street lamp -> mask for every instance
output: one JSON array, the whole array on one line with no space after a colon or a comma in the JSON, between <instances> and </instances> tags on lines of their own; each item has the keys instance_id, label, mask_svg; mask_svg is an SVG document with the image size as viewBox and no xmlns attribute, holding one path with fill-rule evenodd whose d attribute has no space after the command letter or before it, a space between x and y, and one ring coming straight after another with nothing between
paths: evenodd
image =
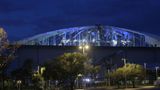
<instances>
[{"instance_id":1,"label":"street lamp","mask_svg":"<svg viewBox=\"0 0 160 90\"><path fill-rule=\"evenodd\" d=\"M81 45L80 44L79 49L82 50L82 54L85 54L85 50L88 50L89 49L89 45Z\"/></svg>"},{"instance_id":2,"label":"street lamp","mask_svg":"<svg viewBox=\"0 0 160 90\"><path fill-rule=\"evenodd\" d=\"M79 49L82 50L82 54L85 55L86 55L85 50L88 50L90 48L89 45L86 44L86 45L83 44L79 46ZM84 84L86 87L86 82ZM85 90L85 87L84 88Z\"/></svg>"},{"instance_id":3,"label":"street lamp","mask_svg":"<svg viewBox=\"0 0 160 90\"><path fill-rule=\"evenodd\" d=\"M126 59L124 58L122 58L122 61L124 62L125 68L126 66Z\"/></svg>"},{"instance_id":4,"label":"street lamp","mask_svg":"<svg viewBox=\"0 0 160 90\"><path fill-rule=\"evenodd\" d=\"M17 81L18 90L21 90L21 87L22 81L20 80Z\"/></svg>"},{"instance_id":5,"label":"street lamp","mask_svg":"<svg viewBox=\"0 0 160 90\"><path fill-rule=\"evenodd\" d=\"M127 89L127 77L125 72L125 86ZM126 59L124 58L122 58L122 59L124 63L125 69L126 71Z\"/></svg>"},{"instance_id":6,"label":"street lamp","mask_svg":"<svg viewBox=\"0 0 160 90\"><path fill-rule=\"evenodd\" d=\"M158 72L159 66L157 66L155 67L156 71L156 79L158 79Z\"/></svg>"},{"instance_id":7,"label":"street lamp","mask_svg":"<svg viewBox=\"0 0 160 90\"><path fill-rule=\"evenodd\" d=\"M147 74L147 63L144 63L145 75L145 79L144 84L148 83L147 82L147 76L146 78Z\"/></svg>"},{"instance_id":8,"label":"street lamp","mask_svg":"<svg viewBox=\"0 0 160 90\"><path fill-rule=\"evenodd\" d=\"M78 74L77 77L76 81L77 83L77 87L80 88L81 84L80 86L80 81L79 81L83 75L82 74Z\"/></svg>"}]
</instances>

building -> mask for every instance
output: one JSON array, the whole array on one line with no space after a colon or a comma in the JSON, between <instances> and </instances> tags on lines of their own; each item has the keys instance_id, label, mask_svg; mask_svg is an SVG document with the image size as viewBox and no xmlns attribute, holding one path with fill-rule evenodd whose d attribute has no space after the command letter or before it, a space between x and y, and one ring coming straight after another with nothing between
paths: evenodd
<instances>
[{"instance_id":1,"label":"building","mask_svg":"<svg viewBox=\"0 0 160 90\"><path fill-rule=\"evenodd\" d=\"M96 26L89 26L77 27L62 29L56 30L49 32L44 33L18 41L18 43L22 44L23 45L43 45L62 46L78 46L84 44L88 44L92 46L110 46L117 47L115 46L124 47L160 47L160 37L154 35L148 34L143 33L127 29L110 26L94 25Z\"/></svg>"}]
</instances>

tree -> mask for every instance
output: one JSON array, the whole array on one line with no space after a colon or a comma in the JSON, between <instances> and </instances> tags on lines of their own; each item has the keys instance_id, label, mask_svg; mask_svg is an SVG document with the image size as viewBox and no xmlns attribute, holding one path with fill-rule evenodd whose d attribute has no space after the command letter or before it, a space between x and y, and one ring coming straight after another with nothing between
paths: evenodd
<instances>
[{"instance_id":1,"label":"tree","mask_svg":"<svg viewBox=\"0 0 160 90\"><path fill-rule=\"evenodd\" d=\"M27 83L24 84L28 84L26 81L31 80L33 73L33 60L31 59L26 59L23 63L23 65L19 68L11 72L12 77L17 80L22 80L22 81Z\"/></svg>"},{"instance_id":2,"label":"tree","mask_svg":"<svg viewBox=\"0 0 160 90\"><path fill-rule=\"evenodd\" d=\"M52 79L57 80L63 84L64 85L69 84L66 86L70 87L69 90L73 90L74 86L74 82L78 75L79 74L84 74L85 70L85 63L88 59L87 57L79 53L66 53L62 55L55 59L56 60L51 61L45 65L46 69L45 73L44 71L44 76L49 78Z\"/></svg>"},{"instance_id":3,"label":"tree","mask_svg":"<svg viewBox=\"0 0 160 90\"><path fill-rule=\"evenodd\" d=\"M143 66L142 66L138 64L128 64L130 63L126 64L126 67L124 64L124 66L117 69L113 72L110 73L110 75L115 82L116 80L116 82L119 88L119 83L120 81L124 81L124 78L127 77L127 80L131 81L134 89L135 85L135 81L136 79L140 79L144 77L143 72L144 74L144 70Z\"/></svg>"},{"instance_id":4,"label":"tree","mask_svg":"<svg viewBox=\"0 0 160 90\"><path fill-rule=\"evenodd\" d=\"M115 83L116 83L119 89L120 85L120 81L123 81L124 79L124 75L125 77L123 70L123 68L117 68L119 69L115 69L117 70L112 72L108 73L108 71L106 75L108 79L109 78L111 77L114 82Z\"/></svg>"},{"instance_id":5,"label":"tree","mask_svg":"<svg viewBox=\"0 0 160 90\"><path fill-rule=\"evenodd\" d=\"M5 58L6 54L5 56L6 49L8 49L9 43L8 41L6 32L2 29L4 28L0 28L0 47L1 45L0 50L0 70L1 70L5 67L8 60L6 56Z\"/></svg>"},{"instance_id":6,"label":"tree","mask_svg":"<svg viewBox=\"0 0 160 90\"><path fill-rule=\"evenodd\" d=\"M144 66L142 66L138 64L127 64L126 68L127 66L125 73L126 73L128 78L127 79L131 81L134 89L135 86L135 80L137 79L142 80L140 79L144 78L144 71L145 71L143 67Z\"/></svg>"},{"instance_id":7,"label":"tree","mask_svg":"<svg viewBox=\"0 0 160 90\"><path fill-rule=\"evenodd\" d=\"M87 65L91 68L86 68L88 69L87 73L89 73L93 79L96 79L96 76L100 70L100 66L98 65L93 65L89 64Z\"/></svg>"},{"instance_id":8,"label":"tree","mask_svg":"<svg viewBox=\"0 0 160 90\"><path fill-rule=\"evenodd\" d=\"M4 75L4 72L6 69L11 60L13 60L15 57L15 53L16 49L20 46L18 45L10 45L7 37L7 33L5 32L3 28L0 28L0 71L2 83L3 83L2 88L3 90L4 85L3 87L4 83L4 79L3 81L4 77L3 79Z\"/></svg>"},{"instance_id":9,"label":"tree","mask_svg":"<svg viewBox=\"0 0 160 90\"><path fill-rule=\"evenodd\" d=\"M18 44L12 45L10 45L7 37L7 33L5 32L3 28L0 28L0 47L1 45L0 50L0 70L4 69L10 61L14 59L15 58L15 54L16 50L19 46Z\"/></svg>"},{"instance_id":10,"label":"tree","mask_svg":"<svg viewBox=\"0 0 160 90\"><path fill-rule=\"evenodd\" d=\"M45 70L45 67L38 67L38 70L33 74L32 81L36 90L44 90L45 83L44 79L43 74Z\"/></svg>"}]
</instances>

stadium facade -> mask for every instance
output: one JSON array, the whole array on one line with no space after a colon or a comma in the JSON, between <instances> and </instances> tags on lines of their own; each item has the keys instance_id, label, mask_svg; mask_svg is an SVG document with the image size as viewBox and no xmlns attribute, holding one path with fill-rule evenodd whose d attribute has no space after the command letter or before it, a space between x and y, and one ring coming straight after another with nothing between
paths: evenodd
<instances>
[{"instance_id":1,"label":"stadium facade","mask_svg":"<svg viewBox=\"0 0 160 90\"><path fill-rule=\"evenodd\" d=\"M135 47L160 47L160 38L157 36L152 35L139 32L127 29L110 26L94 25L96 26L89 26L77 27L62 29L56 30L49 32L48 32L31 37L27 38L23 40L18 41L19 44L26 45L45 45L62 46L78 46L83 44L88 44L92 46L110 46Z\"/></svg>"}]
</instances>

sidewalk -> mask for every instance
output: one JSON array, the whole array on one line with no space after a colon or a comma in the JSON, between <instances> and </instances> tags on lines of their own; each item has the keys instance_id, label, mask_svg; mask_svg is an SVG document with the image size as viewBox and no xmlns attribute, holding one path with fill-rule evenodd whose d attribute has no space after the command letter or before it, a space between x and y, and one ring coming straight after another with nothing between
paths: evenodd
<instances>
[{"instance_id":1,"label":"sidewalk","mask_svg":"<svg viewBox=\"0 0 160 90\"><path fill-rule=\"evenodd\" d=\"M148 89L152 89L157 87L154 86L140 86L142 87L134 88L127 88L123 89L125 88L121 89L117 89L114 87L105 87L107 88L103 87L92 88L82 89L74 89L77 90L141 90L145 89L143 90ZM160 89L159 88L159 90L160 90Z\"/></svg>"},{"instance_id":2,"label":"sidewalk","mask_svg":"<svg viewBox=\"0 0 160 90\"><path fill-rule=\"evenodd\" d=\"M152 89L157 87L154 86L141 86L136 88L132 88L120 89L116 89L119 90L135 90L148 89Z\"/></svg>"}]
</instances>

